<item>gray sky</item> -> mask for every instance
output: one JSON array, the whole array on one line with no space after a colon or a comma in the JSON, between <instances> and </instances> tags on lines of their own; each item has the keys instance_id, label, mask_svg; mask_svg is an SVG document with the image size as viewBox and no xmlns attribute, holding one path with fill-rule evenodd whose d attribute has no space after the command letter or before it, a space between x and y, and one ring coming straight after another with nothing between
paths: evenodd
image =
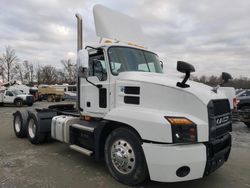
<instances>
[{"instance_id":1,"label":"gray sky","mask_svg":"<svg viewBox=\"0 0 250 188\"><path fill-rule=\"evenodd\" d=\"M84 35L85 41L89 44L94 44L99 41L95 34L92 10L93 6L98 3L121 12L129 15L138 19L146 35L149 49L159 54L164 63L164 68L167 74L178 74L175 70L177 61L182 60L193 64L196 69L195 75L219 75L223 71L230 72L235 77L240 75L250 77L250 0L194 0L190 1L182 0L140 0L136 1L132 0L64 0L0 0L0 53L8 45L15 49L20 60L29 60L41 64L49 64L60 67L60 60L66 58L75 58L76 46L76 20L74 15L77 11L82 14L84 18Z\"/></svg>"}]
</instances>

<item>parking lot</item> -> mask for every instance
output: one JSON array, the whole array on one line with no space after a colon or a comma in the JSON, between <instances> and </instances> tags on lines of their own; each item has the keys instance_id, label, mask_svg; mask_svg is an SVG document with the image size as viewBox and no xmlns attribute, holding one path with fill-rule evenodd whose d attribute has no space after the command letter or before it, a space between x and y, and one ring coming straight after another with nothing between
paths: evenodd
<instances>
[{"instance_id":1,"label":"parking lot","mask_svg":"<svg viewBox=\"0 0 250 188\"><path fill-rule=\"evenodd\" d=\"M126 187L115 180L110 176L104 162L97 162L94 160L70 149L65 145L55 141L37 146L30 144L27 139L17 139L14 134L12 126L12 113L18 109L10 106L8 107L0 107L0 188L9 187L61 187L96 187ZM233 123L233 146L229 160L225 165L209 176L202 179L187 182L175 183L161 183L148 181L138 187L166 187L171 188L175 187L196 188L201 187L205 188L236 187L250 187L250 129L241 123ZM50 104L46 102L36 102L32 108L45 107ZM29 107L21 107L24 109Z\"/></svg>"}]
</instances>

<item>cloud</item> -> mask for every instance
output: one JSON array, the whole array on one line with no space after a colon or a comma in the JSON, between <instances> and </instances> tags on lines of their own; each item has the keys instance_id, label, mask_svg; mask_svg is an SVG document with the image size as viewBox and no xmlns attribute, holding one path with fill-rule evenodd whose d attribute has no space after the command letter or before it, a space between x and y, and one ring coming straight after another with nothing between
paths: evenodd
<instances>
[{"instance_id":1,"label":"cloud","mask_svg":"<svg viewBox=\"0 0 250 188\"><path fill-rule=\"evenodd\" d=\"M88 44L98 43L98 39L95 35L92 8L94 4L99 3L116 10L134 17L139 20L145 33L147 42L148 49L152 50L159 54L161 58L165 63L164 67L167 74L180 74L176 72L176 62L179 60L187 61L195 65L197 71L194 75L219 75L223 70L232 73L234 77L242 75L250 77L249 73L250 67L250 26L249 22L250 12L250 1L246 0L231 1L223 0L220 1L198 0L191 1L179 0L172 1L168 0L159 0L155 1L149 0L134 1L130 0L126 1L106 0L76 0L72 1L64 0L25 0L21 1L17 0L1 0L0 15L0 52L3 51L5 46L10 45L15 49L19 57L23 60L27 59L42 64L51 64L60 66L60 60L64 58L70 58L75 59L76 45L76 20L74 16L76 12L83 14L84 20L84 38Z\"/></svg>"}]
</instances>

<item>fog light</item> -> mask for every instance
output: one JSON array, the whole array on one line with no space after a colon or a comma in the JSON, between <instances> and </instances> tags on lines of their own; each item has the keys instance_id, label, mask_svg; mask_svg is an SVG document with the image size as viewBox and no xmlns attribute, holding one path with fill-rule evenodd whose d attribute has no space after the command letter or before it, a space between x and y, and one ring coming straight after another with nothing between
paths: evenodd
<instances>
[{"instance_id":1,"label":"fog light","mask_svg":"<svg viewBox=\"0 0 250 188\"><path fill-rule=\"evenodd\" d=\"M190 172L190 168L187 166L182 166L184 167L180 167L176 172L176 175L179 177L183 177L187 176Z\"/></svg>"}]
</instances>

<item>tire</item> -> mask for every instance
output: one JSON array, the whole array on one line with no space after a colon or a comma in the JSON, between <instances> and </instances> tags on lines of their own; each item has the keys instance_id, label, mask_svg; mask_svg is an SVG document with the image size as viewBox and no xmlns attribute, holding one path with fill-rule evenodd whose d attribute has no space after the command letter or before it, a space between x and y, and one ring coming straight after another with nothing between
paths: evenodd
<instances>
[{"instance_id":1,"label":"tire","mask_svg":"<svg viewBox=\"0 0 250 188\"><path fill-rule=\"evenodd\" d=\"M40 132L40 128L39 127L40 125L37 117L36 112L30 112L29 114L27 130L27 134L28 138L31 143L36 145L44 143L46 139L47 134L43 133Z\"/></svg>"},{"instance_id":2,"label":"tire","mask_svg":"<svg viewBox=\"0 0 250 188\"><path fill-rule=\"evenodd\" d=\"M56 102L60 102L61 100L61 98L55 98L54 102L55 101Z\"/></svg>"},{"instance_id":3,"label":"tire","mask_svg":"<svg viewBox=\"0 0 250 188\"><path fill-rule=\"evenodd\" d=\"M23 105L23 101L20 99L19 99L15 101L15 105L18 107L22 107Z\"/></svg>"},{"instance_id":4,"label":"tire","mask_svg":"<svg viewBox=\"0 0 250 188\"><path fill-rule=\"evenodd\" d=\"M51 95L50 94L47 98L47 102L53 102L54 101L54 97Z\"/></svg>"},{"instance_id":5,"label":"tire","mask_svg":"<svg viewBox=\"0 0 250 188\"><path fill-rule=\"evenodd\" d=\"M28 116L28 112L26 111L18 111L13 114L14 115L13 126L14 132L16 136L16 137L21 138L25 138L27 136Z\"/></svg>"},{"instance_id":6,"label":"tire","mask_svg":"<svg viewBox=\"0 0 250 188\"><path fill-rule=\"evenodd\" d=\"M141 146L141 142L137 134L133 131L129 129L123 128L117 128L110 133L105 143L105 150L104 148L105 156L105 161L108 168L112 176L118 181L124 184L132 186L136 185L145 181L148 177L148 171L144 153ZM125 164L121 168L121 163Z\"/></svg>"}]
</instances>

